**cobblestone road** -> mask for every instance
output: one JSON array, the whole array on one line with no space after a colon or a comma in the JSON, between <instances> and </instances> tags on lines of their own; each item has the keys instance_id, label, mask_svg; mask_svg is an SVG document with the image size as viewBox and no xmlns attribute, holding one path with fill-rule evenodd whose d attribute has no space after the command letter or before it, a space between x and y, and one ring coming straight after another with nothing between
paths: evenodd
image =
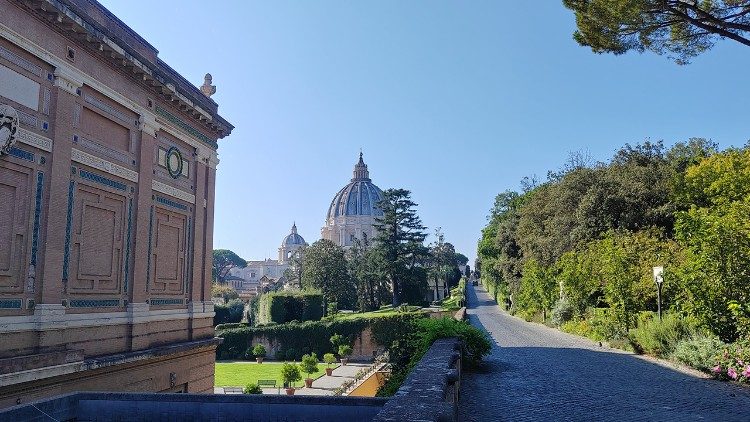
<instances>
[{"instance_id":1,"label":"cobblestone road","mask_svg":"<svg viewBox=\"0 0 750 422\"><path fill-rule=\"evenodd\" d=\"M525 322L501 311L482 288L470 286L467 291L469 322L488 331L494 339L493 350L480 371L467 374L462 381L460 415L463 421L744 421L750 421L750 389L726 383L700 378L622 351L600 347L597 343L536 324Z\"/></svg>"}]
</instances>

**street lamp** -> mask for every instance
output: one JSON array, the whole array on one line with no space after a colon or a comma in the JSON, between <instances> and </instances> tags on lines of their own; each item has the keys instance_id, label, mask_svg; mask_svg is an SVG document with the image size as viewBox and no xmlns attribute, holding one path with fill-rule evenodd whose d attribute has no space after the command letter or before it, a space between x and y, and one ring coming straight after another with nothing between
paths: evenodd
<instances>
[{"instance_id":1,"label":"street lamp","mask_svg":"<svg viewBox=\"0 0 750 422\"><path fill-rule=\"evenodd\" d=\"M653 279L657 286L657 300L658 312L659 320L662 321L661 298L663 279L663 266L654 266L653 269Z\"/></svg>"}]
</instances>

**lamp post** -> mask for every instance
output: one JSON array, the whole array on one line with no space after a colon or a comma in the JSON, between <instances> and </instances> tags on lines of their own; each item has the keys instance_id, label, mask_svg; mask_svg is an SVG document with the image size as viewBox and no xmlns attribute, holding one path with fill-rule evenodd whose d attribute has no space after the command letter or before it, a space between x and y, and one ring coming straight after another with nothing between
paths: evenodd
<instances>
[{"instance_id":1,"label":"lamp post","mask_svg":"<svg viewBox=\"0 0 750 422\"><path fill-rule=\"evenodd\" d=\"M657 286L657 300L658 312L659 320L662 321L661 298L663 279L663 266L654 266L653 269L653 279Z\"/></svg>"}]
</instances>

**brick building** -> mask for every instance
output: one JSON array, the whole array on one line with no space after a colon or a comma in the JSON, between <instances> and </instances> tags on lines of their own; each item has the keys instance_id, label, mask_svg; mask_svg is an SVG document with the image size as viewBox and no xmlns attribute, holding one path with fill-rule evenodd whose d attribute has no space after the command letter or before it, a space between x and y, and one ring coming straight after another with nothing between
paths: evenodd
<instances>
[{"instance_id":1,"label":"brick building","mask_svg":"<svg viewBox=\"0 0 750 422\"><path fill-rule=\"evenodd\" d=\"M209 75L199 90L158 58L158 51L94 0L0 0L0 340L0 408L72 391L212 392L214 376L213 306L210 291L214 188L217 159L217 140L230 134L233 127L218 114Z\"/></svg>"}]
</instances>

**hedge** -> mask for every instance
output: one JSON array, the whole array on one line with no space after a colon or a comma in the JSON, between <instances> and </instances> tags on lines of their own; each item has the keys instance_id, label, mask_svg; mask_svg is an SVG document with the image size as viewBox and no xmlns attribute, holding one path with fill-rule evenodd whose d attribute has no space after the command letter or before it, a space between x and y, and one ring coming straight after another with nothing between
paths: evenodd
<instances>
[{"instance_id":1,"label":"hedge","mask_svg":"<svg viewBox=\"0 0 750 422\"><path fill-rule=\"evenodd\" d=\"M294 358L299 359L303 354L315 353L321 356L327 353L335 352L329 338L335 334L343 335L351 345L368 325L372 331L373 340L378 346L388 347L403 334L411 332L412 323L416 320L427 316L421 312L409 312L388 316L335 321L316 321L296 322L258 327L243 326L231 328L217 327L216 336L224 339L223 343L217 347L217 359L241 359L248 347L255 343L254 338L263 337L280 345L280 351L285 352L290 350L294 351Z\"/></svg>"},{"instance_id":2,"label":"hedge","mask_svg":"<svg viewBox=\"0 0 750 422\"><path fill-rule=\"evenodd\" d=\"M258 312L258 324L266 324L272 322L280 324L292 321L316 321L321 319L324 313L323 304L323 294L318 291L307 291L277 292L269 293L262 296L260 300Z\"/></svg>"},{"instance_id":3,"label":"hedge","mask_svg":"<svg viewBox=\"0 0 750 422\"><path fill-rule=\"evenodd\" d=\"M215 314L214 319L214 327L220 324L235 323L240 323L244 309L244 303L238 299L234 299L225 305L216 304L214 307Z\"/></svg>"}]
</instances>

